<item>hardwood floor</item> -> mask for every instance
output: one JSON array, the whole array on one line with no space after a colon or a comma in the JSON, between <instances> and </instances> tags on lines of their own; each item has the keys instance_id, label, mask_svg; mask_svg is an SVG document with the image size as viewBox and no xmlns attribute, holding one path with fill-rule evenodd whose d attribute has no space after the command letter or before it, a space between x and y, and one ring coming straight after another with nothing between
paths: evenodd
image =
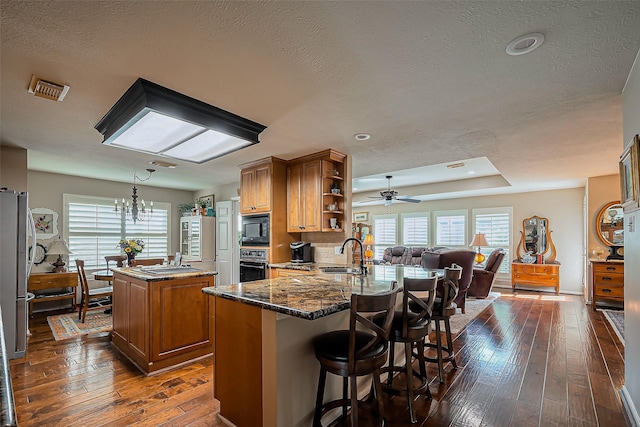
<instances>
[{"instance_id":1,"label":"hardwood floor","mask_svg":"<svg viewBox=\"0 0 640 427\"><path fill-rule=\"evenodd\" d=\"M601 312L592 312L580 297L523 292L513 295L497 288L504 294L456 337L454 343L457 353L458 371L446 366L446 383L441 385L437 379L437 368L429 364L432 399L417 398L418 423L412 426L519 426L626 426L618 391L624 383L624 348ZM224 426L217 416L219 406L212 396L212 360L208 359L156 376L146 377L111 347L108 334L55 342L46 321L46 315L36 314L30 323L31 333L27 357L10 362L19 426ZM405 400L396 398L388 402L387 408L393 419L389 426L410 426ZM362 426L376 425L362 411ZM314 391L317 384L308 384Z\"/></svg>"}]
</instances>

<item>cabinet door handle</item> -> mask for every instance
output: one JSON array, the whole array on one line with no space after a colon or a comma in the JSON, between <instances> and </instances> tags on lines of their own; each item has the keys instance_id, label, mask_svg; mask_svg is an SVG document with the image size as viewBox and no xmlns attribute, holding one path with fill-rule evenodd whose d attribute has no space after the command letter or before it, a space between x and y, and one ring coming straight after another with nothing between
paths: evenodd
<instances>
[{"instance_id":1,"label":"cabinet door handle","mask_svg":"<svg viewBox=\"0 0 640 427\"><path fill-rule=\"evenodd\" d=\"M607 288L603 289L602 288L602 293L608 294L612 292L612 290Z\"/></svg>"},{"instance_id":2,"label":"cabinet door handle","mask_svg":"<svg viewBox=\"0 0 640 427\"><path fill-rule=\"evenodd\" d=\"M615 267L607 267L607 269L606 267L607 271L615 271Z\"/></svg>"},{"instance_id":3,"label":"cabinet door handle","mask_svg":"<svg viewBox=\"0 0 640 427\"><path fill-rule=\"evenodd\" d=\"M612 278L605 276L601 278L603 279L601 280L606 281L611 281L612 279Z\"/></svg>"}]
</instances>

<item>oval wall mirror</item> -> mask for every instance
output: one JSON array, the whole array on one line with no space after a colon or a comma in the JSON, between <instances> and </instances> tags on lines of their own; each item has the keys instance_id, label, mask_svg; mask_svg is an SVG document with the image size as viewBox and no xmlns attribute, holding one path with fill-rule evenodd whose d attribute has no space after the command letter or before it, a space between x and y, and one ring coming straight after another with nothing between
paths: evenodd
<instances>
[{"instance_id":1,"label":"oval wall mirror","mask_svg":"<svg viewBox=\"0 0 640 427\"><path fill-rule=\"evenodd\" d=\"M622 206L619 201L613 201L604 205L600 210L596 216L596 234L605 245L610 246L624 246L624 229L623 225L624 218Z\"/></svg>"}]
</instances>

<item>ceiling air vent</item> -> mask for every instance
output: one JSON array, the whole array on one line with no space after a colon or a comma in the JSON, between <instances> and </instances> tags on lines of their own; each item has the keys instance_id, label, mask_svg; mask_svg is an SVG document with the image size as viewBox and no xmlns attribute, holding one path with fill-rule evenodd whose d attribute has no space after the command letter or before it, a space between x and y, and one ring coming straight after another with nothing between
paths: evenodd
<instances>
[{"instance_id":1,"label":"ceiling air vent","mask_svg":"<svg viewBox=\"0 0 640 427\"><path fill-rule=\"evenodd\" d=\"M36 96L56 101L62 101L67 93L70 87L66 85L61 84L44 80L34 75L33 74L31 80L28 91Z\"/></svg>"}]
</instances>

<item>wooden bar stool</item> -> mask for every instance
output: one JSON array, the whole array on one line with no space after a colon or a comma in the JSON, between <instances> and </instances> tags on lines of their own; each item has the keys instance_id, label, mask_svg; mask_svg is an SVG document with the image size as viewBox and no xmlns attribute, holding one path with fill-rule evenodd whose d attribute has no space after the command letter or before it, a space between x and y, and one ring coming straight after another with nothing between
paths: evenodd
<instances>
[{"instance_id":1,"label":"wooden bar stool","mask_svg":"<svg viewBox=\"0 0 640 427\"><path fill-rule=\"evenodd\" d=\"M436 295L437 277L434 273L432 277L421 279L415 279L405 278L403 282L403 298L402 309L395 312L392 324L390 338L389 362L387 367L381 369L381 373L388 373L387 381L382 385L383 391L395 395L406 395L408 403L411 424L417 422L415 410L413 404L416 397L425 392L431 398L427 379L424 341L431 331L431 318ZM395 366L394 349L395 343L404 343L404 366ZM400 373L404 373L404 384L394 387L394 383ZM412 367L413 355L418 359L419 372L414 371ZM379 324L383 317L377 314L373 321ZM417 292L423 293L428 292L428 298L422 298ZM414 378L418 378L419 384L415 384ZM414 353L414 345L417 349Z\"/></svg>"},{"instance_id":2,"label":"wooden bar stool","mask_svg":"<svg viewBox=\"0 0 640 427\"><path fill-rule=\"evenodd\" d=\"M455 360L455 354L453 346L450 324L450 317L456 313L457 306L454 300L458 293L458 283L462 275L462 267L452 263L452 267L445 267L445 274L443 284L443 293L441 297L437 298L434 305L432 319L435 323L436 335L436 343L426 343L425 346L429 348L436 348L437 358L425 357L427 361L434 362L438 364L439 377L440 383L444 383L444 363L451 362L452 366L457 370L457 364ZM444 326L446 341L446 346L443 346L441 332L441 321ZM412 310L417 312L417 307L410 304Z\"/></svg>"},{"instance_id":3,"label":"wooden bar stool","mask_svg":"<svg viewBox=\"0 0 640 427\"><path fill-rule=\"evenodd\" d=\"M321 419L329 411L335 408L343 407L342 416L346 420L347 406L351 406L351 427L358 427L358 406L365 403L358 401L357 376L373 374L373 390L377 404L377 415L383 417L380 380L380 369L386 362L388 351L388 342L398 289L395 281L391 290L386 292L372 295L351 294L350 321L349 330L341 330L329 332L316 337L314 341L315 356L321 364L313 424L314 427L322 427ZM343 398L323 404L325 383L327 372L343 377ZM363 315L367 313L371 315L382 313L382 321L379 325ZM349 399L347 394L349 379L351 388Z\"/></svg>"}]
</instances>

